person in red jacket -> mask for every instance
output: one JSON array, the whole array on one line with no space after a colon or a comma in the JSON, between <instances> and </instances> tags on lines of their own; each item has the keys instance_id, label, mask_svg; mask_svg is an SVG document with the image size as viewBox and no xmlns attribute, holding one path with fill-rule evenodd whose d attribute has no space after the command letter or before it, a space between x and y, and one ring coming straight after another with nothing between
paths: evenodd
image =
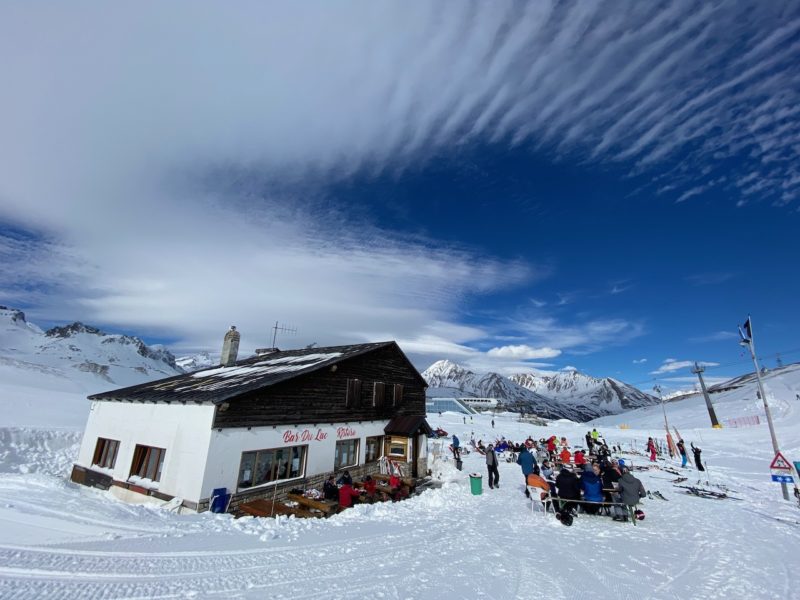
<instances>
[{"instance_id":1,"label":"person in red jacket","mask_svg":"<svg viewBox=\"0 0 800 600\"><path fill-rule=\"evenodd\" d=\"M350 483L344 483L339 489L339 501L340 509L351 507L354 502L358 500L360 496L359 492L354 489Z\"/></svg>"},{"instance_id":2,"label":"person in red jacket","mask_svg":"<svg viewBox=\"0 0 800 600\"><path fill-rule=\"evenodd\" d=\"M406 498L409 494L408 490L399 477L395 474L391 474L389 479L390 495L393 501L397 501Z\"/></svg>"},{"instance_id":3,"label":"person in red jacket","mask_svg":"<svg viewBox=\"0 0 800 600\"><path fill-rule=\"evenodd\" d=\"M574 458L574 462L576 466L581 466L586 464L586 462L587 462L583 453L581 450L579 450L575 452Z\"/></svg>"},{"instance_id":4,"label":"person in red jacket","mask_svg":"<svg viewBox=\"0 0 800 600\"><path fill-rule=\"evenodd\" d=\"M377 483L371 476L367 475L363 483L363 487L366 493L367 498L371 503L375 500L377 488Z\"/></svg>"},{"instance_id":5,"label":"person in red jacket","mask_svg":"<svg viewBox=\"0 0 800 600\"><path fill-rule=\"evenodd\" d=\"M559 456L561 461L563 465L570 465L571 455L570 451L566 448L564 448L561 452Z\"/></svg>"},{"instance_id":6,"label":"person in red jacket","mask_svg":"<svg viewBox=\"0 0 800 600\"><path fill-rule=\"evenodd\" d=\"M650 454L650 462L656 462L656 446L654 441L652 437L649 437L647 445L647 450Z\"/></svg>"}]
</instances>

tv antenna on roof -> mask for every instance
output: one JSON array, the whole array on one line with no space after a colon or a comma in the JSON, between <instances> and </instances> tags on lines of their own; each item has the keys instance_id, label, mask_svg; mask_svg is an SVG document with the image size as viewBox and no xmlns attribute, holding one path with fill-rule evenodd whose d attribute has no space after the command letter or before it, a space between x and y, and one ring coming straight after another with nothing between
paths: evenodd
<instances>
[{"instance_id":1,"label":"tv antenna on roof","mask_svg":"<svg viewBox=\"0 0 800 600\"><path fill-rule=\"evenodd\" d=\"M281 325L277 320L272 328L273 332L272 348L275 349L276 347L276 340L278 332L284 333L295 334L297 333L297 329L294 327L289 327L285 325Z\"/></svg>"}]
</instances>

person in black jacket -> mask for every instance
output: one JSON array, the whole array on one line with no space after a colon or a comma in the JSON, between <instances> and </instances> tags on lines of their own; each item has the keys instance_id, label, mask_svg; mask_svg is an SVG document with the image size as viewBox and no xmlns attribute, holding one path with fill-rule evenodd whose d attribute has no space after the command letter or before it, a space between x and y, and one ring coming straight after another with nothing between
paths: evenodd
<instances>
[{"instance_id":1,"label":"person in black jacket","mask_svg":"<svg viewBox=\"0 0 800 600\"><path fill-rule=\"evenodd\" d=\"M705 471L704 467L701 460L701 454L702 450L691 443L691 448L693 453L696 466L699 471Z\"/></svg>"},{"instance_id":2,"label":"person in black jacket","mask_svg":"<svg viewBox=\"0 0 800 600\"><path fill-rule=\"evenodd\" d=\"M326 500L331 500L338 501L339 494L338 487L334 481L334 476L332 475L324 482L323 487L323 495Z\"/></svg>"},{"instance_id":3,"label":"person in black jacket","mask_svg":"<svg viewBox=\"0 0 800 600\"><path fill-rule=\"evenodd\" d=\"M568 465L562 465L562 469L556 479L556 485L558 498L562 500L561 505L561 513L573 513L577 505L573 502L568 502L568 500L581 500L581 495L580 484L577 475L572 471Z\"/></svg>"}]
</instances>

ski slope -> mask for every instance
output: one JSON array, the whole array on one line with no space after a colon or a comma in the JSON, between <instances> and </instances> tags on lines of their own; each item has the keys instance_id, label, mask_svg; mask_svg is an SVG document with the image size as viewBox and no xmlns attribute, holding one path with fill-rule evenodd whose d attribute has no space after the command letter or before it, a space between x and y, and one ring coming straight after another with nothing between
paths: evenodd
<instances>
[{"instance_id":1,"label":"ski slope","mask_svg":"<svg viewBox=\"0 0 800 600\"><path fill-rule=\"evenodd\" d=\"M444 485L401 503L356 507L327 520L233 518L225 514L176 515L166 506L128 506L105 492L71 484L66 477L80 440L80 430L60 421L62 413L50 410L51 403L64 401L41 390L38 412L29 411L24 425L0 427L0 598L353 598L532 598L546 591L547 598L798 598L795 552L800 545L800 508L781 499L780 486L769 481L770 439L765 425L739 429L711 430L702 397L667 404L668 415L686 441L700 445L709 467L708 477L686 468L689 481L727 486L738 500L713 500L689 496L670 482L675 476L659 468L639 474L647 490L660 490L669 501L645 499L646 519L635 527L603 517L579 516L570 528L529 508L518 465L500 461L500 489L470 495L468 472L485 473L484 457L474 453L465 456L463 473L443 454L429 465ZM621 444L634 465L647 464L639 453L648 434L663 437L663 416L658 406L582 424L560 421L541 428L517 422L515 414L497 415L494 430L489 415L466 417L452 413L429 416L430 425L458 434L465 445L472 435L486 442L502 435L512 439L564 435L577 446L593 424L614 444ZM789 459L800 459L800 370L768 381L780 440ZM758 410L752 386L714 397L721 420ZM432 455L449 442L431 441ZM658 466L680 466L669 459Z\"/></svg>"}]
</instances>

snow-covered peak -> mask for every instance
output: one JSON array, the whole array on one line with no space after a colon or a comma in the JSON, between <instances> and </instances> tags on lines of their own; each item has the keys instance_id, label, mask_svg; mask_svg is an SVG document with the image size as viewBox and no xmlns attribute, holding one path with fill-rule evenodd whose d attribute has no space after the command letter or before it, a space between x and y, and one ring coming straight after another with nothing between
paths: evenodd
<instances>
[{"instance_id":1,"label":"snow-covered peak","mask_svg":"<svg viewBox=\"0 0 800 600\"><path fill-rule=\"evenodd\" d=\"M181 373L173 355L162 346L148 346L139 337L117 334L107 334L95 327L77 322L67 325L53 328L45 332L35 325L27 322L22 311L7 307L0 307L0 366L10 370L5 376L24 381L28 378L38 381L50 376L70 381L88 393L95 393L116 386L127 386Z\"/></svg>"},{"instance_id":2,"label":"snow-covered peak","mask_svg":"<svg viewBox=\"0 0 800 600\"><path fill-rule=\"evenodd\" d=\"M431 387L458 387L475 375L473 372L447 359L435 362L421 374Z\"/></svg>"}]
</instances>

